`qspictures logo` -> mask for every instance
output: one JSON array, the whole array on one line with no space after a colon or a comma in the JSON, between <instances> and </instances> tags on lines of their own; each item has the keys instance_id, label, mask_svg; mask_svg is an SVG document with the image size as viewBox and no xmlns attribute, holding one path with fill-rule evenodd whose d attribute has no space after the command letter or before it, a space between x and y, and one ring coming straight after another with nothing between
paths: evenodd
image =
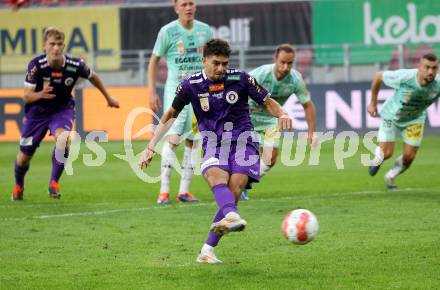
<instances>
[{"instance_id":1,"label":"qspictures logo","mask_svg":"<svg viewBox=\"0 0 440 290\"><path fill-rule=\"evenodd\" d=\"M418 15L417 10L417 5L413 3L407 3L406 8L407 15L391 15L387 18L375 17L372 12L373 8L371 2L365 2L363 6L364 24L364 41L366 45L377 44L383 45L388 44L397 44L410 42L413 43L431 43L440 42L440 15Z\"/></svg>"}]
</instances>

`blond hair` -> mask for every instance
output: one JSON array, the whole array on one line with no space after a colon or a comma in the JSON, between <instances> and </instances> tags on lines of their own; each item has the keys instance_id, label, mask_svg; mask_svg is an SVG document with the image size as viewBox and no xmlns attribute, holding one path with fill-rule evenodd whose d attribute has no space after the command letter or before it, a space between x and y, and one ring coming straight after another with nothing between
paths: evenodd
<instances>
[{"instance_id":1,"label":"blond hair","mask_svg":"<svg viewBox=\"0 0 440 290\"><path fill-rule=\"evenodd\" d=\"M49 37L54 37L57 39L63 40L63 42L65 38L65 34L60 28L51 26L53 27L50 27L46 28L43 34L43 43L47 41Z\"/></svg>"}]
</instances>

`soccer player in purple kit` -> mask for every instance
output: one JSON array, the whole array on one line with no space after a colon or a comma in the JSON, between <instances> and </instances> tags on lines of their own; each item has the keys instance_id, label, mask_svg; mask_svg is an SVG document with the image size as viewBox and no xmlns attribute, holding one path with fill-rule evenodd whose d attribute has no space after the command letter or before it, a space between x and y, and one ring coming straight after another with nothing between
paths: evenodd
<instances>
[{"instance_id":1,"label":"soccer player in purple kit","mask_svg":"<svg viewBox=\"0 0 440 290\"><path fill-rule=\"evenodd\" d=\"M243 230L247 223L238 213L237 204L241 192L245 187L250 188L252 182L259 182L259 149L258 138L254 131L250 118L248 100L249 96L259 104L263 105L272 115L278 118L281 131L292 127L292 121L279 104L271 98L267 90L260 86L253 77L242 71L228 68L231 49L226 41L216 38L205 43L203 54L203 71L192 75L186 79L178 86L172 106L163 116L151 140L142 154L139 163L141 169L149 165L155 153L155 147L170 127L184 106L191 103L198 122L199 130L203 138L203 157L201 166L203 175L210 187L219 208L212 223L208 237L197 258L197 262L211 264L222 263L213 252L222 236L230 232Z\"/></svg>"},{"instance_id":2,"label":"soccer player in purple kit","mask_svg":"<svg viewBox=\"0 0 440 290\"><path fill-rule=\"evenodd\" d=\"M87 67L83 60L64 55L65 35L63 31L56 27L49 27L43 33L43 48L45 53L32 59L29 63L24 85L25 116L20 141L20 148L15 163L15 177L16 183L12 192L12 201L23 200L24 188L24 177L29 168L32 157L48 130L55 140L56 144L52 153L52 172L49 182L48 193L50 198L60 198L59 180L64 169L63 159L68 157L68 147L69 139L65 133L71 130L75 116L74 101L71 92L79 77L86 78L102 93L110 107L119 108L119 104L117 100L111 97L105 88L102 81L98 75Z\"/></svg>"}]
</instances>

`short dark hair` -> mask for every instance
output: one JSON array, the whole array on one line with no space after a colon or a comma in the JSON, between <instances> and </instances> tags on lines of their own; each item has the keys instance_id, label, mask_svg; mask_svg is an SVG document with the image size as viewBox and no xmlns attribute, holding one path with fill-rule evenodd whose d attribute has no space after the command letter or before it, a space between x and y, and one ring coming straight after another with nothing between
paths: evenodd
<instances>
[{"instance_id":1,"label":"short dark hair","mask_svg":"<svg viewBox=\"0 0 440 290\"><path fill-rule=\"evenodd\" d=\"M295 54L295 50L293 46L291 44L285 43L283 44L281 44L276 48L275 53L275 58L278 56L281 51L283 51L287 53L291 53Z\"/></svg>"},{"instance_id":2,"label":"short dark hair","mask_svg":"<svg viewBox=\"0 0 440 290\"><path fill-rule=\"evenodd\" d=\"M219 38L214 38L210 40L204 45L203 52L203 57L216 56L220 56L218 55L224 56L229 58L231 53L231 49L227 41L224 40Z\"/></svg>"},{"instance_id":3,"label":"short dark hair","mask_svg":"<svg viewBox=\"0 0 440 290\"><path fill-rule=\"evenodd\" d=\"M432 53L429 53L425 54L421 57L424 59L426 59L430 61L437 61L438 59L436 55Z\"/></svg>"}]
</instances>

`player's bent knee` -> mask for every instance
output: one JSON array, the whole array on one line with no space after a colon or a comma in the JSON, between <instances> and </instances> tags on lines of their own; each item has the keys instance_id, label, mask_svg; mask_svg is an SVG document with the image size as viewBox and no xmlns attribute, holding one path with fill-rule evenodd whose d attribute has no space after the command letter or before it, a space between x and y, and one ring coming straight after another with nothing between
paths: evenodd
<instances>
[{"instance_id":1,"label":"player's bent knee","mask_svg":"<svg viewBox=\"0 0 440 290\"><path fill-rule=\"evenodd\" d=\"M171 135L169 136L168 137L168 141L170 144L170 145L175 147L178 146L178 145L180 141L180 136L176 135Z\"/></svg>"},{"instance_id":2,"label":"player's bent knee","mask_svg":"<svg viewBox=\"0 0 440 290\"><path fill-rule=\"evenodd\" d=\"M384 155L383 159L386 160L392 157L393 153L393 150L387 149L384 150Z\"/></svg>"},{"instance_id":3,"label":"player's bent knee","mask_svg":"<svg viewBox=\"0 0 440 290\"><path fill-rule=\"evenodd\" d=\"M20 166L24 166L28 165L33 156L34 155L27 155L20 151L17 156L17 164Z\"/></svg>"}]
</instances>

